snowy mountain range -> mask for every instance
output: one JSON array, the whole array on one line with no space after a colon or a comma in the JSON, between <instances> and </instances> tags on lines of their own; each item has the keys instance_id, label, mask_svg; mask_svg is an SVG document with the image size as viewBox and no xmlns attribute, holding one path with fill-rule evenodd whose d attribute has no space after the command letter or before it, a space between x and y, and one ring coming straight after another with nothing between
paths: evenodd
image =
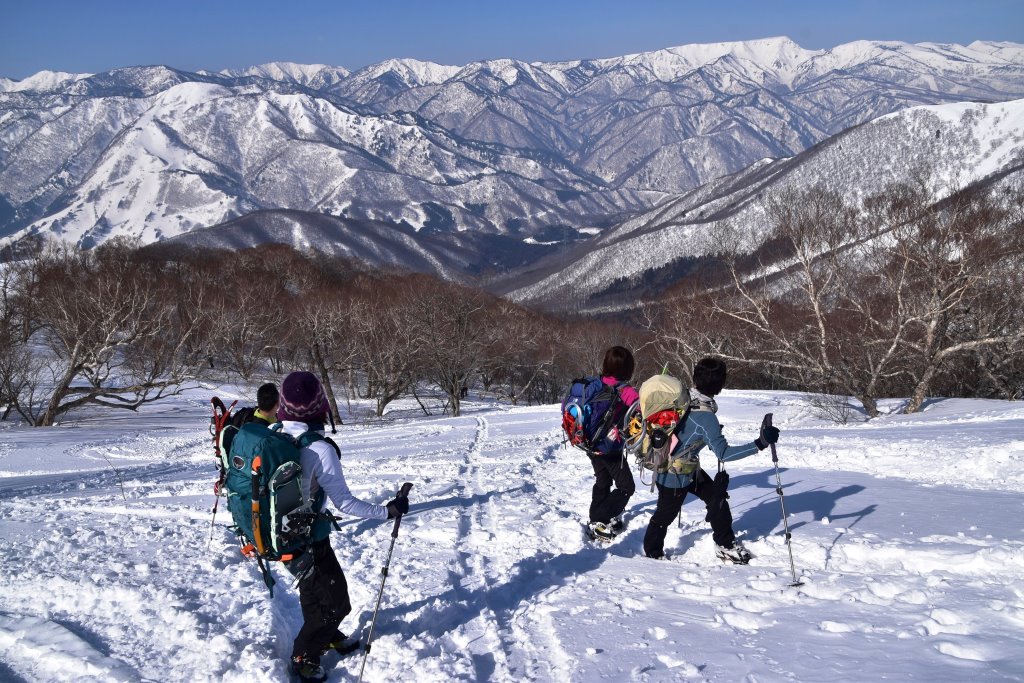
<instances>
[{"instance_id":1,"label":"snowy mountain range","mask_svg":"<svg viewBox=\"0 0 1024 683\"><path fill-rule=\"evenodd\" d=\"M765 159L738 173L714 181L669 200L614 227L572 252L538 262L528 271L516 274L503 289L511 298L532 303L576 302L589 301L592 308L602 304L635 306L638 290L655 290L686 273L694 260L715 250L707 235L715 225L725 220L742 227L754 236L763 232L767 223L763 198L776 192L818 186L838 192L851 201L884 190L887 185L927 178L937 199L973 183L1000 183L1024 189L1024 99L1004 103L986 104L962 103L916 107L885 116L838 134L794 157L780 160Z\"/></svg>"},{"instance_id":2,"label":"snowy mountain range","mask_svg":"<svg viewBox=\"0 0 1024 683\"><path fill-rule=\"evenodd\" d=\"M351 73L342 67L272 63L241 70L186 72L163 66L124 68L96 75L43 72L17 82L0 78L0 237L9 241L31 234L53 234L88 247L120 234L150 242L187 234L206 243L253 241L255 232L365 258L449 275L514 270L555 250L564 264L567 241L583 252L616 242L658 211L732 188L730 174L761 173L804 163L764 161L792 157L852 127L909 107L967 102L999 102L1024 97L1024 45L978 41L967 46L858 41L828 50L806 50L785 37L743 42L695 45L615 58L556 63L493 60L455 67L410 60L389 60ZM846 152L871 165L870 157L850 148L856 136L843 145ZM532 297L519 278L517 296ZM933 153L957 161L939 146ZM968 158L959 172L972 173Z\"/></svg>"}]
</instances>

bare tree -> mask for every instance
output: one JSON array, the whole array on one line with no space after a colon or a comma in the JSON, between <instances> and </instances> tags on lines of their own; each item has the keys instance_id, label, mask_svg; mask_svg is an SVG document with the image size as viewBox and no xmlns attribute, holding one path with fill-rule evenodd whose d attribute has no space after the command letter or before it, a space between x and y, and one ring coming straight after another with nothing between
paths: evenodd
<instances>
[{"instance_id":1,"label":"bare tree","mask_svg":"<svg viewBox=\"0 0 1024 683\"><path fill-rule=\"evenodd\" d=\"M878 415L876 399L879 382L893 371L896 343L884 343L893 330L879 329L865 339L865 325L883 320L872 312L873 302L856 299L862 285L864 246L869 243L857 212L834 193L818 189L805 192L785 192L768 200L767 211L773 228L760 248L752 248L748 234L733 225L723 225L710 237L719 249L723 278L718 288L692 288L686 296L677 298L663 325L661 348L685 366L709 352L733 361L758 365L796 385L856 396L870 416Z\"/></svg>"},{"instance_id":2,"label":"bare tree","mask_svg":"<svg viewBox=\"0 0 1024 683\"><path fill-rule=\"evenodd\" d=\"M33 264L39 274L37 307L40 329L32 338L40 344L44 352L33 361L34 375L23 387L22 397L17 400L16 409L36 426L47 426L69 411L85 405L133 409L176 390L186 379L195 375L195 359L186 352L183 340L200 329L199 320L170 331L177 307L165 288L161 297L160 274L135 258L133 245L115 239L92 251L81 252L69 247L54 247L44 252Z\"/></svg>"},{"instance_id":3,"label":"bare tree","mask_svg":"<svg viewBox=\"0 0 1024 683\"><path fill-rule=\"evenodd\" d=\"M325 280L315 295L306 296L294 309L296 337L307 347L317 372L322 378L335 419L340 421L340 414L331 375L332 371L347 372L357 358L357 349L354 339L355 322L352 317L358 312L347 294L331 287Z\"/></svg>"},{"instance_id":4,"label":"bare tree","mask_svg":"<svg viewBox=\"0 0 1024 683\"><path fill-rule=\"evenodd\" d=\"M211 334L217 353L229 369L235 372L244 380L250 380L273 352L278 349L289 327L289 313L285 308L286 301L279 282L262 276L256 277L236 265L234 272L226 270L223 282L208 299L208 306L211 313Z\"/></svg>"},{"instance_id":5,"label":"bare tree","mask_svg":"<svg viewBox=\"0 0 1024 683\"><path fill-rule=\"evenodd\" d=\"M557 343L551 342L560 338L557 322L506 301L494 302L488 319L492 341L481 368L481 373L485 386L496 385L500 395L516 404L525 398L529 403L535 383L551 373L557 354Z\"/></svg>"},{"instance_id":6,"label":"bare tree","mask_svg":"<svg viewBox=\"0 0 1024 683\"><path fill-rule=\"evenodd\" d=\"M1021 226L1016 213L999 207L989 192L960 193L944 203L936 203L921 184L894 186L856 206L845 202L839 195L819 189L782 193L767 200L767 213L773 227L760 245L735 226L723 225L710 237L720 254L721 276L678 290L659 320L660 350L684 365L709 352L760 368L789 386L858 398L868 416L878 416L877 398L899 390L911 392L906 411L918 410L936 376L953 357L985 348L1012 348L1021 340L1021 325L1013 312L1020 309L1019 287L1000 287L1000 283L1020 272Z\"/></svg>"},{"instance_id":7,"label":"bare tree","mask_svg":"<svg viewBox=\"0 0 1024 683\"><path fill-rule=\"evenodd\" d=\"M417 316L412 307L408 282L382 283L371 290L362 293L352 301L350 312L346 315L351 322L352 341L358 363L365 373L371 394L376 400L376 416L382 416L387 405L404 394L419 377L420 349L412 323Z\"/></svg>"},{"instance_id":8,"label":"bare tree","mask_svg":"<svg viewBox=\"0 0 1024 683\"><path fill-rule=\"evenodd\" d=\"M446 394L453 415L459 416L462 396L483 366L493 340L490 328L489 307L493 298L481 291L449 284L420 276L412 276L410 298L412 303L413 325L422 362L421 367L425 377L435 384Z\"/></svg>"},{"instance_id":9,"label":"bare tree","mask_svg":"<svg viewBox=\"0 0 1024 683\"><path fill-rule=\"evenodd\" d=\"M912 334L901 341L909 352L908 364L914 383L905 412L912 413L919 410L937 377L954 357L965 354L976 354L999 348L1011 353L1024 342L1024 325L1019 318L1022 304L1020 271L1024 263L1024 224L1008 204L987 190L973 189L958 192L944 202L935 202L924 188L907 189L912 198L913 215L893 228L892 269L907 274L900 282L905 303L904 316Z\"/></svg>"}]
</instances>

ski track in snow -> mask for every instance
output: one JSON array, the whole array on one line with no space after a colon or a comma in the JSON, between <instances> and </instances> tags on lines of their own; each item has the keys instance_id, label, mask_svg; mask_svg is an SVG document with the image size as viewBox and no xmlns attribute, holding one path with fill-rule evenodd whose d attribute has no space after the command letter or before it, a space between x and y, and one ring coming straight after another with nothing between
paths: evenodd
<instances>
[{"instance_id":1,"label":"ski track in snow","mask_svg":"<svg viewBox=\"0 0 1024 683\"><path fill-rule=\"evenodd\" d=\"M939 403L918 417L888 416L864 425L838 427L816 422L796 394L727 391L720 410L734 444L753 434L763 412L773 410L784 434L779 449L796 569L804 585L793 589L771 459L762 454L730 464L734 527L756 557L748 567L717 562L702 505L690 496L666 540L667 563L642 558L641 543L655 498L643 484L629 503L627 530L610 545L591 544L582 534L593 476L584 455L561 446L554 407L501 408L469 402L462 418L411 418L380 427L343 426L338 436L348 482L357 496L382 503L406 480L414 482L411 508L398 537L364 679L370 681L827 681L1018 681L1024 679L1024 586L1019 578L1024 552L1021 437L1024 415L1016 405L982 400ZM289 575L277 566L275 597L270 601L256 567L242 558L229 532L223 503L211 534L213 464L200 399L171 403L175 430L153 415L132 422L42 430L3 428L0 463L0 678L5 681L280 681L301 615ZM346 518L332 540L349 581L354 610L341 628L366 635L390 538L391 523ZM331 682L356 677L361 657L329 658ZM969 469L963 459L965 428L975 453ZM959 487L946 485L958 467L964 475ZM1001 489L992 471L1007 472ZM883 468L897 456L901 467Z\"/></svg>"}]
</instances>

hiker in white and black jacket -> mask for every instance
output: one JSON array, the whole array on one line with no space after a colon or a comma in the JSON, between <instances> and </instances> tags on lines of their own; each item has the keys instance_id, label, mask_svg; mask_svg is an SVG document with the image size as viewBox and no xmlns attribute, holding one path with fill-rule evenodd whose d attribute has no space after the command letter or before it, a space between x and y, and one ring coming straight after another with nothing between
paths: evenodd
<instances>
[{"instance_id":1,"label":"hiker in white and black jacket","mask_svg":"<svg viewBox=\"0 0 1024 683\"><path fill-rule=\"evenodd\" d=\"M745 564L752 556L736 539L732 526L732 517L725 490L728 483L728 475L723 470L715 481L698 464L692 474L664 472L657 475L658 501L644 538L643 545L646 556L658 559L664 557L664 541L668 527L679 513L687 494L697 495L707 506L706 520L711 524L718 557L723 560ZM694 458L704 446L710 447L720 462L747 457L778 441L780 430L771 426L763 426L757 439L740 446L730 446L722 433L721 425L717 417L717 404L714 397L722 391L728 375L725 362L717 358L704 358L695 365L693 373L694 388L690 389L687 418L679 422L672 433L672 454L684 453L689 448Z\"/></svg>"},{"instance_id":2,"label":"hiker in white and black jacket","mask_svg":"<svg viewBox=\"0 0 1024 683\"><path fill-rule=\"evenodd\" d=\"M330 543L330 520L320 518L313 525L313 543L284 565L297 578L304 623L295 639L292 652L291 669L303 682L327 680L320 663L321 655L332 648L341 652L351 651L359 644L338 630L342 620L351 610L346 578ZM346 482L340 460L340 452L332 441L321 438L300 449L303 499L312 502L315 512L325 512L327 498L340 512L356 517L385 520L407 513L410 505L406 496L397 497L385 505L376 505L354 498ZM322 433L329 416L329 405L321 381L311 372L291 372L282 383L277 416L285 433L296 438L309 431Z\"/></svg>"}]
</instances>

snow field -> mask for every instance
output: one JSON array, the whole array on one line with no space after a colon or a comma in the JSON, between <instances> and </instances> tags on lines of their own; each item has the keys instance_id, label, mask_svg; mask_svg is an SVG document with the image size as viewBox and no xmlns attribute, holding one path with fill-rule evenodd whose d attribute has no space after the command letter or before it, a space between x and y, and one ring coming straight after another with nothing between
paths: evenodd
<instances>
[{"instance_id":1,"label":"snow field","mask_svg":"<svg viewBox=\"0 0 1024 683\"><path fill-rule=\"evenodd\" d=\"M731 681L1022 680L1024 623L1022 480L1024 406L996 401L936 400L919 416L889 414L868 423L839 427L814 419L799 394L726 391L719 411L729 439L739 444L753 437L764 412L773 412L782 432L779 455L796 568L804 585L793 589L772 463L767 451L729 465L734 526L755 557L749 566L722 565L716 558L702 504L690 496L665 542L670 561L649 561L640 549L655 497L638 482L625 533L608 546L591 543L582 534L593 478L584 454L561 447L556 408L469 403L462 418L411 417L380 427L345 425L338 430L346 476L356 496L382 503L407 479L415 484L392 561L364 680ZM214 470L206 428L209 396L198 392L150 407L138 416L88 416L54 429L0 428L0 681L287 681L285 661L302 618L289 575L277 566L275 599L270 600L254 565L242 559L227 529L223 503L211 538L210 511ZM332 541L348 579L354 610L341 629L366 634L390 537L391 523L346 518ZM331 681L355 679L362 657L326 658Z\"/></svg>"}]
</instances>

